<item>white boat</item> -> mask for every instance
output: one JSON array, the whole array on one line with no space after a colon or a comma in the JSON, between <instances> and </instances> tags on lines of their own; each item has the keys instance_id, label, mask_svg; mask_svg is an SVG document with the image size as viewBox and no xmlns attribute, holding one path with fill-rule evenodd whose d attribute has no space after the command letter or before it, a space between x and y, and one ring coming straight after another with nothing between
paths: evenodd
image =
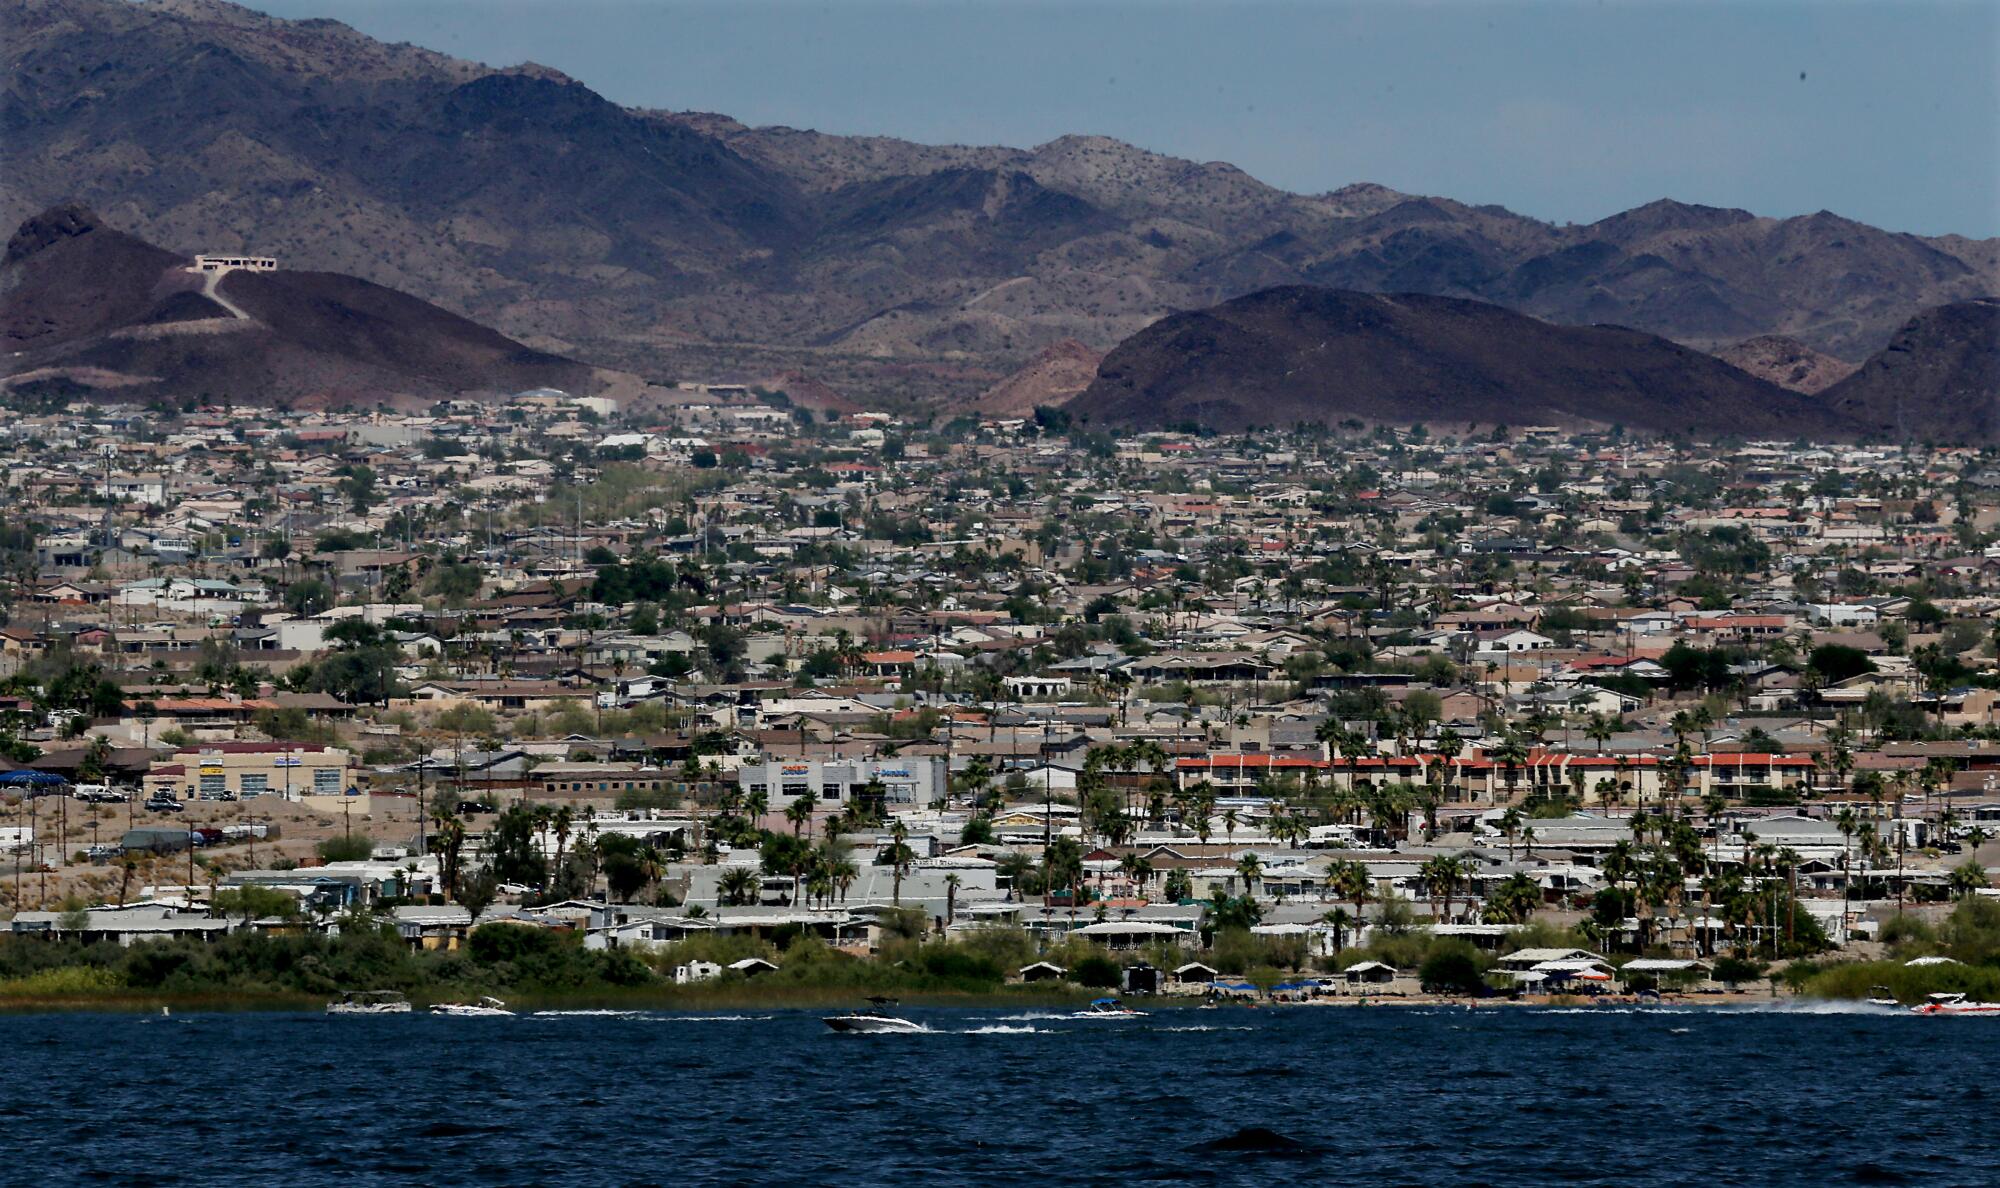
<instances>
[{"instance_id":1,"label":"white boat","mask_svg":"<svg viewBox=\"0 0 2000 1188\"><path fill-rule=\"evenodd\" d=\"M1890 992L1887 987L1878 985L1871 987L1871 996L1866 1000L1867 1004L1874 1007L1900 1009L1902 1005Z\"/></svg>"},{"instance_id":2,"label":"white boat","mask_svg":"<svg viewBox=\"0 0 2000 1188\"><path fill-rule=\"evenodd\" d=\"M876 996L869 999L872 1008L824 1018L823 1022L835 1032L849 1034L918 1034L928 1032L928 1028L912 1020L889 1014L883 1008L896 1005L896 999Z\"/></svg>"},{"instance_id":3,"label":"white boat","mask_svg":"<svg viewBox=\"0 0 2000 1188\"><path fill-rule=\"evenodd\" d=\"M927 1032L929 1028L909 1019L868 1010L844 1015L824 1017L825 1024L835 1032L851 1034L919 1034Z\"/></svg>"},{"instance_id":4,"label":"white boat","mask_svg":"<svg viewBox=\"0 0 2000 1188\"><path fill-rule=\"evenodd\" d=\"M431 1009L432 1014L456 1017L511 1017L516 1013L507 1009L503 1001L490 996L483 996L475 1003L446 1003L434 1005Z\"/></svg>"},{"instance_id":5,"label":"white boat","mask_svg":"<svg viewBox=\"0 0 2000 1188\"><path fill-rule=\"evenodd\" d=\"M1914 1013L1926 1015L1989 1015L2000 1016L2000 1003L1969 1001L1964 993L1936 993L1929 995L1926 1002L1911 1008Z\"/></svg>"},{"instance_id":6,"label":"white boat","mask_svg":"<svg viewBox=\"0 0 2000 1188\"><path fill-rule=\"evenodd\" d=\"M1086 1010L1077 1013L1074 1017L1093 1019L1126 1019L1143 1017L1144 1013L1124 1006L1117 998L1101 998L1093 1001Z\"/></svg>"},{"instance_id":7,"label":"white boat","mask_svg":"<svg viewBox=\"0 0 2000 1188\"><path fill-rule=\"evenodd\" d=\"M378 1015L411 1013L412 1006L406 997L400 993L391 991L351 991L343 994L341 998L329 1003L325 1011L331 1015Z\"/></svg>"}]
</instances>

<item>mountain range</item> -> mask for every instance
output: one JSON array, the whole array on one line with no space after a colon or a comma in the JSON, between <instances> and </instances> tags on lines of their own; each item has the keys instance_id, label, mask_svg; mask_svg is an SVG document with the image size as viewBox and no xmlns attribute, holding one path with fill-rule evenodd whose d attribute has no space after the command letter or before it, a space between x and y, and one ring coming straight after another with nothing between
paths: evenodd
<instances>
[{"instance_id":1,"label":"mountain range","mask_svg":"<svg viewBox=\"0 0 2000 1188\"><path fill-rule=\"evenodd\" d=\"M274 254L288 268L345 274L407 292L537 348L672 378L743 378L802 372L864 404L975 399L1046 348L1068 341L1103 352L1166 315L1270 288L1303 285L1486 301L1559 324L1615 323L1708 351L1775 334L1850 366L1867 359L1922 310L2000 292L2000 241L1895 234L1824 212L1788 219L1662 200L1586 225L1555 225L1500 209L1362 184L1313 196L1282 192L1225 163L1182 161L1104 138L1071 135L1034 148L942 146L745 125L721 115L620 108L560 72L531 64L502 69L370 39L335 21L282 21L215 0L0 0L0 219L11 225L64 202L85 202L113 224L172 251Z\"/></svg>"}]
</instances>

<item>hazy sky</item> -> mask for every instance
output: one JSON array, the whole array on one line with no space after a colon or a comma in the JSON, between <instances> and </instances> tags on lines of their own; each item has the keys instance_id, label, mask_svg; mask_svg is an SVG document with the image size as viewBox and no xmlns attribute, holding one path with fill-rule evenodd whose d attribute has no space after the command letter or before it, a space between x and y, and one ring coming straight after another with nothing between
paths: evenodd
<instances>
[{"instance_id":1,"label":"hazy sky","mask_svg":"<svg viewBox=\"0 0 2000 1188\"><path fill-rule=\"evenodd\" d=\"M1829 210L1896 230L2000 236L2000 3L1684 3L1049 3L906 0L902 3L624 0L247 0L277 16L333 16L370 34L500 65L529 59L560 68L620 104L725 112L744 121L942 142L1032 145L1072 131L1106 134L1173 155L1232 162L1275 186L1316 192L1359 181L1508 207L1551 220L1589 221L1662 196L1777 215Z\"/></svg>"}]
</instances>

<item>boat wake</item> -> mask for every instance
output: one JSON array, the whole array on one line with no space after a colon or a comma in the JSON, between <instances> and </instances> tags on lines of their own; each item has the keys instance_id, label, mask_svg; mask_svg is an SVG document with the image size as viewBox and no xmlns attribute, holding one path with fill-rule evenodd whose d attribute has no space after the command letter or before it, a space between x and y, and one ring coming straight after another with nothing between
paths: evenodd
<instances>
[{"instance_id":1,"label":"boat wake","mask_svg":"<svg viewBox=\"0 0 2000 1188\"><path fill-rule=\"evenodd\" d=\"M650 1016L650 1021L669 1023L694 1022L732 1022L767 1021L777 1017L772 1015L707 1014L686 1014L682 1015Z\"/></svg>"},{"instance_id":2,"label":"boat wake","mask_svg":"<svg viewBox=\"0 0 2000 1188\"><path fill-rule=\"evenodd\" d=\"M1056 1029L1027 1026L1015 1026L996 1024L963 1030L960 1034L973 1035L1034 1034L1052 1034Z\"/></svg>"},{"instance_id":3,"label":"boat wake","mask_svg":"<svg viewBox=\"0 0 2000 1188\"><path fill-rule=\"evenodd\" d=\"M595 1009L570 1009L566 1010L547 1010L537 1011L527 1017L538 1018L602 1017L607 1018L633 1018L645 1016L647 1012L635 1010Z\"/></svg>"},{"instance_id":4,"label":"boat wake","mask_svg":"<svg viewBox=\"0 0 2000 1188\"><path fill-rule=\"evenodd\" d=\"M1766 1014L1828 1016L1867 1016L1880 1017L1910 1014L1905 1008L1879 1006L1860 1001L1848 1000L1792 1000L1733 1004L1720 1004L1713 1009L1742 1014Z\"/></svg>"}]
</instances>

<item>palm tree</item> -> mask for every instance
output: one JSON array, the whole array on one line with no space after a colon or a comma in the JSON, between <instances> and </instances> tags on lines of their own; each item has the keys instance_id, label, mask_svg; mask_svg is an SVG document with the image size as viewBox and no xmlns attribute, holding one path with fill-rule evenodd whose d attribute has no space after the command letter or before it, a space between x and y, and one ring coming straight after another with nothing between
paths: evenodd
<instances>
[{"instance_id":1,"label":"palm tree","mask_svg":"<svg viewBox=\"0 0 2000 1188\"><path fill-rule=\"evenodd\" d=\"M718 881L718 902L724 906L747 906L755 898L760 887L760 881L756 871L745 866L733 866L722 873Z\"/></svg>"},{"instance_id":2,"label":"palm tree","mask_svg":"<svg viewBox=\"0 0 2000 1188\"><path fill-rule=\"evenodd\" d=\"M556 850L553 871L560 877L568 842L574 830L575 814L571 805L565 804L556 810L551 819L551 829L556 839Z\"/></svg>"},{"instance_id":3,"label":"palm tree","mask_svg":"<svg viewBox=\"0 0 2000 1188\"><path fill-rule=\"evenodd\" d=\"M1255 891L1255 884L1260 880L1263 872L1260 858L1252 851L1244 855L1236 865L1237 875L1243 880L1244 895L1253 895Z\"/></svg>"},{"instance_id":4,"label":"palm tree","mask_svg":"<svg viewBox=\"0 0 2000 1188\"><path fill-rule=\"evenodd\" d=\"M898 819L891 827L892 843L888 851L889 864L892 869L892 902L900 907L900 886L906 872L914 865L915 853L907 844L908 831L906 825Z\"/></svg>"},{"instance_id":5,"label":"palm tree","mask_svg":"<svg viewBox=\"0 0 2000 1188\"><path fill-rule=\"evenodd\" d=\"M949 873L943 880L947 890L947 912L946 925L948 929L955 922L955 910L957 893L962 884L962 879L955 873Z\"/></svg>"},{"instance_id":6,"label":"palm tree","mask_svg":"<svg viewBox=\"0 0 2000 1188\"><path fill-rule=\"evenodd\" d=\"M1022 888L1027 876L1035 871L1036 865L1033 859L1027 853L1016 850L1003 855L996 864L997 873L1008 880L1009 890L1008 898L1011 902L1014 897Z\"/></svg>"},{"instance_id":7,"label":"palm tree","mask_svg":"<svg viewBox=\"0 0 2000 1188\"><path fill-rule=\"evenodd\" d=\"M1834 819L1837 827L1843 838L1843 854L1844 898L1852 899L1852 842L1861 822L1851 807L1843 806L1835 815Z\"/></svg>"},{"instance_id":8,"label":"palm tree","mask_svg":"<svg viewBox=\"0 0 2000 1188\"><path fill-rule=\"evenodd\" d=\"M1054 887L1064 887L1067 892L1070 913L1073 921L1077 909L1084 872L1082 849L1074 838L1063 837L1056 839L1049 849L1044 882L1044 900Z\"/></svg>"},{"instance_id":9,"label":"palm tree","mask_svg":"<svg viewBox=\"0 0 2000 1188\"><path fill-rule=\"evenodd\" d=\"M1419 869L1419 876L1425 884L1427 894L1433 899L1433 916L1441 922L1448 922L1456 893L1467 877L1467 866L1460 857L1439 855L1426 860ZM1437 909L1441 900L1442 912Z\"/></svg>"},{"instance_id":10,"label":"palm tree","mask_svg":"<svg viewBox=\"0 0 2000 1188\"><path fill-rule=\"evenodd\" d=\"M1146 891L1154 872L1154 868L1149 860L1139 855L1130 855L1129 859L1130 865L1128 872L1138 889L1142 898L1145 897Z\"/></svg>"},{"instance_id":11,"label":"palm tree","mask_svg":"<svg viewBox=\"0 0 2000 1188\"><path fill-rule=\"evenodd\" d=\"M1524 817L1517 806L1511 806L1502 812L1497 822L1497 827L1507 841L1510 863L1514 858L1514 840L1523 827Z\"/></svg>"},{"instance_id":12,"label":"palm tree","mask_svg":"<svg viewBox=\"0 0 2000 1188\"><path fill-rule=\"evenodd\" d=\"M1989 884L1988 874L1982 866L1974 860L1969 859L1949 872L1948 884L1955 898L1961 900L1965 900Z\"/></svg>"},{"instance_id":13,"label":"palm tree","mask_svg":"<svg viewBox=\"0 0 2000 1188\"><path fill-rule=\"evenodd\" d=\"M1493 751L1493 757L1500 762L1509 800L1513 800L1516 793L1521 767L1529 759L1529 750L1519 735L1510 730L1504 735L1500 744Z\"/></svg>"},{"instance_id":14,"label":"palm tree","mask_svg":"<svg viewBox=\"0 0 2000 1188\"><path fill-rule=\"evenodd\" d=\"M1354 920L1357 930L1363 923L1365 904L1374 898L1374 890L1372 880L1365 865L1356 860L1342 860L1335 863L1329 868L1326 886L1336 897L1352 904L1354 908Z\"/></svg>"},{"instance_id":15,"label":"palm tree","mask_svg":"<svg viewBox=\"0 0 2000 1188\"><path fill-rule=\"evenodd\" d=\"M1321 921L1333 929L1333 946L1336 954L1344 950L1346 933L1359 922L1343 908L1337 906L1322 914Z\"/></svg>"},{"instance_id":16,"label":"palm tree","mask_svg":"<svg viewBox=\"0 0 2000 1188\"><path fill-rule=\"evenodd\" d=\"M795 837L801 836L804 828L812 819L814 808L811 798L803 795L794 798L784 811L784 817L793 827Z\"/></svg>"},{"instance_id":17,"label":"palm tree","mask_svg":"<svg viewBox=\"0 0 2000 1188\"><path fill-rule=\"evenodd\" d=\"M1517 873L1502 882L1489 898L1483 915L1486 923L1523 924L1543 904L1542 888L1525 873Z\"/></svg>"},{"instance_id":18,"label":"palm tree","mask_svg":"<svg viewBox=\"0 0 2000 1188\"><path fill-rule=\"evenodd\" d=\"M1593 712L1590 717L1584 733L1597 744L1597 754L1602 755L1607 742L1616 732L1615 725L1601 713Z\"/></svg>"}]
</instances>

